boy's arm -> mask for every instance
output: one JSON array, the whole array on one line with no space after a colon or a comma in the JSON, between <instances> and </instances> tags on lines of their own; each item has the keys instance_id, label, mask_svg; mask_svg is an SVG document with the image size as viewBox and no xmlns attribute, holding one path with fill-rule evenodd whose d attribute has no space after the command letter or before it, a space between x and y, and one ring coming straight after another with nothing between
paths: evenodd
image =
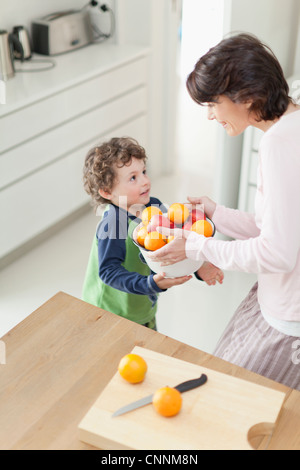
<instances>
[{"instance_id":1,"label":"boy's arm","mask_svg":"<svg viewBox=\"0 0 300 470\"><path fill-rule=\"evenodd\" d=\"M113 239L107 238L103 239L99 238L98 243L99 276L104 283L109 285L114 288L128 293L144 295L153 295L151 294L162 292L153 279L153 274L146 276L140 274L136 272L128 272L122 265L125 259L126 251L125 239Z\"/></svg>"}]
</instances>

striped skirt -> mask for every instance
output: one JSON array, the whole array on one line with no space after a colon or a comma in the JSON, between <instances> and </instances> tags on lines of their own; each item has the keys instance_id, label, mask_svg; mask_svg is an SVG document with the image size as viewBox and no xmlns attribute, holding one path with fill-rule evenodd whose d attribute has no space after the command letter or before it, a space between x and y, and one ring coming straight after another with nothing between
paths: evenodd
<instances>
[{"instance_id":1,"label":"striped skirt","mask_svg":"<svg viewBox=\"0 0 300 470\"><path fill-rule=\"evenodd\" d=\"M218 357L239 366L252 371L296 390L300 390L300 338L283 334L269 325L262 316L257 298L257 282L247 296L238 308L219 341L213 354Z\"/></svg>"}]
</instances>

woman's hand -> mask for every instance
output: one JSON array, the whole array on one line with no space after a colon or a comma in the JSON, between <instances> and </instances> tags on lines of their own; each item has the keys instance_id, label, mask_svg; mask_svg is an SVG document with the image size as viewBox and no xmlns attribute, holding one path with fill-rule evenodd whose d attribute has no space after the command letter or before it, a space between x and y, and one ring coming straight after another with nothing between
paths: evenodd
<instances>
[{"instance_id":1,"label":"woman's hand","mask_svg":"<svg viewBox=\"0 0 300 470\"><path fill-rule=\"evenodd\" d=\"M199 205L203 205L205 213L208 217L208 218L212 219L214 213L216 208L216 203L212 200L209 198L205 196L201 197L189 197L187 198L190 203L194 206Z\"/></svg>"},{"instance_id":2,"label":"woman's hand","mask_svg":"<svg viewBox=\"0 0 300 470\"><path fill-rule=\"evenodd\" d=\"M191 276L192 275L175 278L167 278L165 277L165 273L154 274L153 278L158 287L163 290L171 288L171 287L183 284L190 280L193 277Z\"/></svg>"},{"instance_id":3,"label":"woman's hand","mask_svg":"<svg viewBox=\"0 0 300 470\"><path fill-rule=\"evenodd\" d=\"M183 260L187 258L185 249L186 241L191 232L186 230L176 229L169 229L161 227L157 227L157 231L167 236L175 236L174 240L167 244L163 247L146 255L154 261L160 262L162 266L167 266Z\"/></svg>"},{"instance_id":4,"label":"woman's hand","mask_svg":"<svg viewBox=\"0 0 300 470\"><path fill-rule=\"evenodd\" d=\"M198 269L197 273L201 278L201 279L209 285L215 285L216 283L217 282L221 284L223 283L224 275L223 271L214 265L208 262L204 262L202 266Z\"/></svg>"}]
</instances>

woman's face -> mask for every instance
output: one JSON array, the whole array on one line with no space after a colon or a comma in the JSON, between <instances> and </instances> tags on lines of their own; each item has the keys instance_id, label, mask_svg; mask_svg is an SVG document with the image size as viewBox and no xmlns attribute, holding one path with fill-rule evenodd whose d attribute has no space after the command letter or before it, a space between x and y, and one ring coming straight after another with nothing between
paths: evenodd
<instances>
[{"instance_id":1,"label":"woman's face","mask_svg":"<svg viewBox=\"0 0 300 470\"><path fill-rule=\"evenodd\" d=\"M212 102L207 104L208 108L208 120L215 120L221 124L226 131L228 135L232 136L236 136L242 133L249 125L253 124L249 111L249 108L252 102L244 103L235 103L225 95L220 95L216 103Z\"/></svg>"}]
</instances>

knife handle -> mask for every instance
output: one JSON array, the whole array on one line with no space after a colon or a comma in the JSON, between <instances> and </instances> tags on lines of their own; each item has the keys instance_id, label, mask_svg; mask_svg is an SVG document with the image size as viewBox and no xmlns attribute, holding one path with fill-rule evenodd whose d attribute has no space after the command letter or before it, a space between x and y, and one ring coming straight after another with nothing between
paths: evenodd
<instances>
[{"instance_id":1,"label":"knife handle","mask_svg":"<svg viewBox=\"0 0 300 470\"><path fill-rule=\"evenodd\" d=\"M204 374L202 374L199 378L187 381L180 384L175 387L174 388L178 390L181 393L191 390L205 384L207 381L207 376Z\"/></svg>"}]
</instances>

